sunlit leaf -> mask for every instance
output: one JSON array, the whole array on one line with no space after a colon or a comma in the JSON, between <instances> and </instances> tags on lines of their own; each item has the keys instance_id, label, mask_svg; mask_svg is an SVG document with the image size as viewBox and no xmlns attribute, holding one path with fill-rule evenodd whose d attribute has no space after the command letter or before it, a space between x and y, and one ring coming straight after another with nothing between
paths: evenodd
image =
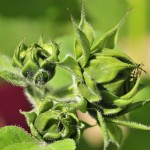
<instances>
[{"instance_id":1,"label":"sunlit leaf","mask_svg":"<svg viewBox=\"0 0 150 150\"><path fill-rule=\"evenodd\" d=\"M59 149L64 150L75 150L76 148L74 140L70 139L63 139L65 140L61 140L48 145L45 146L45 148L44 146L42 150L61 150Z\"/></svg>"},{"instance_id":2,"label":"sunlit leaf","mask_svg":"<svg viewBox=\"0 0 150 150\"><path fill-rule=\"evenodd\" d=\"M22 147L26 144L30 147L32 142L33 146L34 145L36 141L35 140L35 139L30 136L26 131L21 128L14 126L6 126L8 127L4 127L0 129L0 148L1 150L4 149L11 150L17 148L17 150L19 150L19 147L21 150L21 146Z\"/></svg>"},{"instance_id":3,"label":"sunlit leaf","mask_svg":"<svg viewBox=\"0 0 150 150\"><path fill-rule=\"evenodd\" d=\"M106 121L106 125L108 130L108 132L110 136L111 142L112 142L119 148L120 148L122 141L123 137L123 133L120 127L116 125Z\"/></svg>"}]
</instances>

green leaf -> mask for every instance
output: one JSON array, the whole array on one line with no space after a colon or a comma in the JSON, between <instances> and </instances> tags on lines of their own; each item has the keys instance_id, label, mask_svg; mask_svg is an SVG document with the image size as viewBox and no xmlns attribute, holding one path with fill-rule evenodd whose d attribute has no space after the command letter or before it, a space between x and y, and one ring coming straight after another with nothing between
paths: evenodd
<instances>
[{"instance_id":1,"label":"green leaf","mask_svg":"<svg viewBox=\"0 0 150 150\"><path fill-rule=\"evenodd\" d=\"M24 42L25 39L23 39L19 44L16 49L14 53L13 60L12 59L12 64L15 68L16 67L22 68L23 64L22 61L24 58L26 54L25 52L27 51L27 47Z\"/></svg>"},{"instance_id":2,"label":"green leaf","mask_svg":"<svg viewBox=\"0 0 150 150\"><path fill-rule=\"evenodd\" d=\"M79 84L78 82L78 88L79 92L84 98L90 102L96 102L100 100L101 99L100 95L95 93L85 84L80 82Z\"/></svg>"},{"instance_id":3,"label":"green leaf","mask_svg":"<svg viewBox=\"0 0 150 150\"><path fill-rule=\"evenodd\" d=\"M122 99L119 97L107 91L101 91L101 92L103 99L104 100L102 100L104 104L114 107L115 106L119 106L117 107L123 108L131 103L133 101L132 97L131 99Z\"/></svg>"},{"instance_id":4,"label":"green leaf","mask_svg":"<svg viewBox=\"0 0 150 150\"><path fill-rule=\"evenodd\" d=\"M28 125L30 128L30 130L33 136L37 138L38 140L43 141L43 138L42 137L35 128L34 125L33 125L37 116L37 114L33 111L29 111L31 112L21 112L25 117Z\"/></svg>"},{"instance_id":5,"label":"green leaf","mask_svg":"<svg viewBox=\"0 0 150 150\"><path fill-rule=\"evenodd\" d=\"M120 115L125 114L130 112L134 110L142 107L146 105L150 104L150 99L144 100L146 99L139 101L136 102L136 100L124 109L118 114Z\"/></svg>"},{"instance_id":6,"label":"green leaf","mask_svg":"<svg viewBox=\"0 0 150 150\"><path fill-rule=\"evenodd\" d=\"M21 86L25 87L27 84L25 79L22 75L20 70L16 68L15 69L12 65L12 63L10 59L10 58L4 55L1 55L0 53L0 77L1 77L7 81L17 86Z\"/></svg>"},{"instance_id":7,"label":"green leaf","mask_svg":"<svg viewBox=\"0 0 150 150\"><path fill-rule=\"evenodd\" d=\"M108 118L107 121L109 121L118 125L125 126L136 129L145 130L150 130L150 126L144 125L140 123L129 121L119 120L121 119Z\"/></svg>"},{"instance_id":8,"label":"green leaf","mask_svg":"<svg viewBox=\"0 0 150 150\"><path fill-rule=\"evenodd\" d=\"M60 102L64 102L64 104L67 108L70 111L75 110L79 110L83 112L86 112L87 107L87 103L85 99L82 96L76 95L75 87L73 86L68 86L70 87L65 87L56 91L50 95L48 95L49 98L55 101Z\"/></svg>"},{"instance_id":9,"label":"green leaf","mask_svg":"<svg viewBox=\"0 0 150 150\"><path fill-rule=\"evenodd\" d=\"M23 145L26 144L34 143L36 142L35 139L34 139L26 132L21 128L14 126L6 126L8 127L4 127L0 129L0 148L1 150L3 149L12 150L11 147L11 145L13 149L16 144L16 148L18 143L19 145L19 147L23 144ZM19 150L19 148L18 149Z\"/></svg>"},{"instance_id":10,"label":"green leaf","mask_svg":"<svg viewBox=\"0 0 150 150\"><path fill-rule=\"evenodd\" d=\"M139 84L140 78L138 78L137 80L136 78L136 82L135 84L130 91L126 94L120 97L119 97L108 91L101 91L101 94L103 98L103 100L102 100L104 104L111 106L117 106L123 108L128 105L132 103L134 100L134 95L136 94ZM108 86L109 84L107 85L108 87L108 89L111 88L111 87ZM114 85L113 83L112 85ZM112 89L113 88L114 88L113 86Z\"/></svg>"},{"instance_id":11,"label":"green leaf","mask_svg":"<svg viewBox=\"0 0 150 150\"><path fill-rule=\"evenodd\" d=\"M103 113L103 115L108 116L116 115L122 111L124 109L120 107L110 108L108 108L102 107Z\"/></svg>"},{"instance_id":12,"label":"green leaf","mask_svg":"<svg viewBox=\"0 0 150 150\"><path fill-rule=\"evenodd\" d=\"M92 27L87 21L85 15L84 6L82 1L81 15L81 20L79 26L79 27L84 33L88 39L90 44L91 46L94 40L94 32Z\"/></svg>"},{"instance_id":13,"label":"green leaf","mask_svg":"<svg viewBox=\"0 0 150 150\"><path fill-rule=\"evenodd\" d=\"M35 120L34 125L36 129L40 132L44 131L44 129L50 120L52 120L56 121L58 118L57 114L55 114L51 111L46 111L48 112L45 112L41 114L38 116L37 117Z\"/></svg>"},{"instance_id":14,"label":"green leaf","mask_svg":"<svg viewBox=\"0 0 150 150\"><path fill-rule=\"evenodd\" d=\"M96 43L92 48L92 51L97 52L101 51L103 48L107 48L114 49L116 46L117 39L118 37L118 33L121 26L124 22L130 11L131 10L129 10L117 25L112 29L103 35Z\"/></svg>"},{"instance_id":15,"label":"green leaf","mask_svg":"<svg viewBox=\"0 0 150 150\"><path fill-rule=\"evenodd\" d=\"M68 55L62 62L58 63L59 66L62 67L67 70L71 72L77 79L82 80L82 75L81 70L78 64L75 59L71 56Z\"/></svg>"},{"instance_id":16,"label":"green leaf","mask_svg":"<svg viewBox=\"0 0 150 150\"><path fill-rule=\"evenodd\" d=\"M106 127L107 125L108 132L110 136L111 142L115 144L119 149L123 138L123 133L120 127L116 125L106 121Z\"/></svg>"},{"instance_id":17,"label":"green leaf","mask_svg":"<svg viewBox=\"0 0 150 150\"><path fill-rule=\"evenodd\" d=\"M111 49L105 48L101 51L100 55L104 56L108 56L116 58L123 62L130 64L135 64L131 58L120 50L119 49L115 49L112 51ZM95 53L94 55L99 55L99 53Z\"/></svg>"},{"instance_id":18,"label":"green leaf","mask_svg":"<svg viewBox=\"0 0 150 150\"><path fill-rule=\"evenodd\" d=\"M140 83L140 77L136 79L134 87L126 94L122 96L121 95L121 99L126 99L124 100L132 98L136 93Z\"/></svg>"},{"instance_id":19,"label":"green leaf","mask_svg":"<svg viewBox=\"0 0 150 150\"><path fill-rule=\"evenodd\" d=\"M98 89L96 82L92 80L90 76L85 72L83 74L85 82L86 82L86 84L92 93L98 96L100 101L101 98L100 91Z\"/></svg>"},{"instance_id":20,"label":"green leaf","mask_svg":"<svg viewBox=\"0 0 150 150\"><path fill-rule=\"evenodd\" d=\"M127 78L127 76L126 75L123 75L119 76L113 80L113 81L102 84L101 83L102 87L103 87L108 91L111 93L113 93L115 95L120 96L124 94L124 84Z\"/></svg>"},{"instance_id":21,"label":"green leaf","mask_svg":"<svg viewBox=\"0 0 150 150\"><path fill-rule=\"evenodd\" d=\"M145 86L141 88L133 98L133 99L132 103L128 106L122 111L121 111L120 115L123 114L125 114L139 108L144 106L150 104L150 95L149 94L150 86L143 85Z\"/></svg>"},{"instance_id":22,"label":"green leaf","mask_svg":"<svg viewBox=\"0 0 150 150\"><path fill-rule=\"evenodd\" d=\"M90 44L87 37L86 36L83 31L78 28L75 21L73 17L71 15L71 18L73 25L75 33L75 39L76 37L75 44L75 50L76 58L82 67L84 67L87 63L88 60L90 56Z\"/></svg>"},{"instance_id":23,"label":"green leaf","mask_svg":"<svg viewBox=\"0 0 150 150\"><path fill-rule=\"evenodd\" d=\"M106 150L108 146L110 143L110 139L107 128L105 121L101 113L102 112L96 111L97 112L97 116L98 122L102 131L104 140L104 150Z\"/></svg>"},{"instance_id":24,"label":"green leaf","mask_svg":"<svg viewBox=\"0 0 150 150\"><path fill-rule=\"evenodd\" d=\"M125 71L126 70L131 72L135 67L134 65L128 64L121 61L115 58L106 56L99 55L95 58L97 59L91 59L89 63L88 63L84 69L87 74L96 82L99 83L103 83L111 81L122 71ZM93 72L94 70L94 74Z\"/></svg>"},{"instance_id":25,"label":"green leaf","mask_svg":"<svg viewBox=\"0 0 150 150\"><path fill-rule=\"evenodd\" d=\"M22 129L18 127L12 126L6 126L8 127L1 128L0 131L0 149L3 150L39 150L37 149L46 150L75 150L76 148L76 146L74 140L68 139L61 140L53 143L51 144L39 143L26 132Z\"/></svg>"},{"instance_id":26,"label":"green leaf","mask_svg":"<svg viewBox=\"0 0 150 150\"><path fill-rule=\"evenodd\" d=\"M60 89L56 90L50 94L49 92L48 97L56 101L60 101L58 102L62 101L60 102L64 101L62 102L68 102L72 99L75 99L75 87L71 85L71 86L64 87Z\"/></svg>"},{"instance_id":27,"label":"green leaf","mask_svg":"<svg viewBox=\"0 0 150 150\"><path fill-rule=\"evenodd\" d=\"M76 146L74 140L70 139L63 139L65 140L61 140L48 145L45 145L43 149L42 147L42 150L75 150L76 148Z\"/></svg>"},{"instance_id":28,"label":"green leaf","mask_svg":"<svg viewBox=\"0 0 150 150\"><path fill-rule=\"evenodd\" d=\"M14 144L8 146L2 149L5 150L38 150L40 147L38 144L29 142L27 143L22 143L24 142L20 143Z\"/></svg>"},{"instance_id":29,"label":"green leaf","mask_svg":"<svg viewBox=\"0 0 150 150\"><path fill-rule=\"evenodd\" d=\"M30 124L30 129L31 133L38 141L43 142L44 140L42 136L41 135L34 126L33 124Z\"/></svg>"},{"instance_id":30,"label":"green leaf","mask_svg":"<svg viewBox=\"0 0 150 150\"><path fill-rule=\"evenodd\" d=\"M71 108L68 110L79 110L84 113L87 111L87 102L84 98L78 97L76 97L76 102L72 103L74 104L67 105Z\"/></svg>"},{"instance_id":31,"label":"green leaf","mask_svg":"<svg viewBox=\"0 0 150 150\"><path fill-rule=\"evenodd\" d=\"M33 111L29 111L31 112L21 112L21 114L23 114L25 116L28 126L30 126L30 124L33 124L37 116L37 114Z\"/></svg>"},{"instance_id":32,"label":"green leaf","mask_svg":"<svg viewBox=\"0 0 150 150\"><path fill-rule=\"evenodd\" d=\"M38 108L37 113L40 114L47 111L53 107L53 101L49 98L48 97L45 99L44 100L40 105Z\"/></svg>"}]
</instances>

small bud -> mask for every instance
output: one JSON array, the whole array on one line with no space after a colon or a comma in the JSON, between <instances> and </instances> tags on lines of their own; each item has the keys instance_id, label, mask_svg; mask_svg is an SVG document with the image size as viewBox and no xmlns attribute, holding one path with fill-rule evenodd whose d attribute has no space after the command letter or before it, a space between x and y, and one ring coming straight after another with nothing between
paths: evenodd
<instances>
[{"instance_id":1,"label":"small bud","mask_svg":"<svg viewBox=\"0 0 150 150\"><path fill-rule=\"evenodd\" d=\"M76 113L67 111L66 106L65 108L65 103L60 103L53 105L53 103L51 100L47 99L39 106L37 113L33 112L23 112L22 114L26 117L28 125L29 125L31 132L37 139L41 140L41 139L47 142L51 142L57 140L63 139L66 138L70 138L79 139L80 137L80 130L83 129L83 126L81 126L81 121L77 118ZM77 130L78 128L78 132Z\"/></svg>"},{"instance_id":2,"label":"small bud","mask_svg":"<svg viewBox=\"0 0 150 150\"><path fill-rule=\"evenodd\" d=\"M59 53L59 49L58 45L54 42L50 41L50 43L44 43L40 40L39 44L36 43L28 47L22 42L19 45L16 50L14 54L12 65L21 69L22 71L23 76L28 79L30 83L31 82L37 85L42 85L46 83L51 79L52 79L55 73L55 67L56 67L55 63L59 61L58 58Z\"/></svg>"}]
</instances>

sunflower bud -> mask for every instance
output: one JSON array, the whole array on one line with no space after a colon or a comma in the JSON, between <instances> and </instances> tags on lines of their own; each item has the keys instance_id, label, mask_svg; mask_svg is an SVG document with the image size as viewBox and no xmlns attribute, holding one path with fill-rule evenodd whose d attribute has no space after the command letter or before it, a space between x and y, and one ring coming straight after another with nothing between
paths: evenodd
<instances>
[{"instance_id":1,"label":"sunflower bud","mask_svg":"<svg viewBox=\"0 0 150 150\"><path fill-rule=\"evenodd\" d=\"M105 49L103 52L95 54L91 57L87 64L84 68L84 72L85 72L97 83L101 83L99 84L106 83L110 82L114 80L116 79L114 78L118 78L119 75L124 74L122 75L126 74L130 75L132 71L136 68L137 65L133 62L131 60L128 56L119 51L115 50Z\"/></svg>"},{"instance_id":2,"label":"sunflower bud","mask_svg":"<svg viewBox=\"0 0 150 150\"><path fill-rule=\"evenodd\" d=\"M118 113L133 101L133 97L136 93L139 83L140 78L137 76L133 75L135 71L138 67L138 65L132 61L129 57L120 51L116 50L107 49L103 49L100 53L96 53L92 55L87 64L83 69L84 70L83 74L85 82L81 87L79 86L81 93L88 101L93 103L94 102L98 103L98 107L100 107L105 115L110 115ZM83 87L88 87L83 93L82 91ZM91 91L92 91L90 95L91 96L86 95Z\"/></svg>"},{"instance_id":3,"label":"sunflower bud","mask_svg":"<svg viewBox=\"0 0 150 150\"><path fill-rule=\"evenodd\" d=\"M55 62L58 62L59 49L57 44L56 43L51 41L52 42L44 44L43 42L38 43L38 44L36 43L28 47L22 41L19 45L16 50L14 54L12 65L21 69L24 77L31 82L33 81L34 84L38 85L42 85L48 82L54 76L55 72L55 66L56 68Z\"/></svg>"},{"instance_id":4,"label":"sunflower bud","mask_svg":"<svg viewBox=\"0 0 150 150\"><path fill-rule=\"evenodd\" d=\"M92 105L96 103L95 107L98 107L102 111L104 115L113 115L119 112L132 103L133 97L136 93L139 84L139 80L140 80L139 76L132 76L136 69L137 70L138 66L131 58L119 50L116 49L116 44L118 36L118 33L122 24L125 20L129 12L128 12L114 28L107 32L96 41L95 42L93 31L91 26L87 23L83 9L81 15L81 21L78 27L75 19L71 16L75 34L75 43L74 47L76 58L76 62L77 60L79 66L82 73L80 81L77 80L77 87L79 92L88 102L92 104ZM71 71L71 66L70 69Z\"/></svg>"},{"instance_id":5,"label":"sunflower bud","mask_svg":"<svg viewBox=\"0 0 150 150\"><path fill-rule=\"evenodd\" d=\"M55 104L55 106L52 101L48 100L45 100L41 105L38 110L37 113L33 112L23 112L27 120L28 125L30 126L31 132L37 139L47 141L45 142L50 142L61 139L68 138L72 138L77 140L78 142L80 135L80 129L84 127L83 123L80 122L75 113L71 112L68 112L66 106L65 108L64 103Z\"/></svg>"}]
</instances>

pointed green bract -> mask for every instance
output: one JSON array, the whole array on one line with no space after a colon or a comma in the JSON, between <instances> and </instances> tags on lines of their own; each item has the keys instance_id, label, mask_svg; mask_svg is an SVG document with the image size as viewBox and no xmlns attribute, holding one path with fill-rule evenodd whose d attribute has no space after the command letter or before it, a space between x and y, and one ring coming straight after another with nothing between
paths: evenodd
<instances>
[{"instance_id":1,"label":"pointed green bract","mask_svg":"<svg viewBox=\"0 0 150 150\"><path fill-rule=\"evenodd\" d=\"M21 112L21 115L22 113L25 117L28 125L30 126L30 124L32 124L35 120L37 116L37 114L33 111L29 112Z\"/></svg>"},{"instance_id":2,"label":"pointed green bract","mask_svg":"<svg viewBox=\"0 0 150 150\"><path fill-rule=\"evenodd\" d=\"M41 103L37 111L38 113L39 114L44 112L47 111L53 107L53 101L47 97L48 98L44 99L43 103Z\"/></svg>"},{"instance_id":3,"label":"pointed green bract","mask_svg":"<svg viewBox=\"0 0 150 150\"><path fill-rule=\"evenodd\" d=\"M136 79L134 80L136 80L135 83L134 87L126 94L121 97L121 99L129 99L133 97L136 93L139 86L140 81L140 77Z\"/></svg>"},{"instance_id":4,"label":"pointed green bract","mask_svg":"<svg viewBox=\"0 0 150 150\"><path fill-rule=\"evenodd\" d=\"M81 70L78 64L75 59L71 56L67 56L62 62L58 63L58 65L64 68L72 73L77 79L82 80L82 75Z\"/></svg>"},{"instance_id":5,"label":"pointed green bract","mask_svg":"<svg viewBox=\"0 0 150 150\"><path fill-rule=\"evenodd\" d=\"M115 123L119 125L125 126L136 129L145 130L150 130L150 126L144 125L140 123L130 121L126 121L117 119L112 119L114 118L110 119L109 117L108 121L111 121L109 122Z\"/></svg>"},{"instance_id":6,"label":"pointed green bract","mask_svg":"<svg viewBox=\"0 0 150 150\"><path fill-rule=\"evenodd\" d=\"M130 112L141 107L145 107L143 106L148 105L150 104L150 99L149 94L150 86L146 86L148 87L141 87L137 93L133 98L133 99L132 103L123 110L122 111L121 113L122 115Z\"/></svg>"},{"instance_id":7,"label":"pointed green bract","mask_svg":"<svg viewBox=\"0 0 150 150\"><path fill-rule=\"evenodd\" d=\"M118 126L106 121L106 124L110 138L112 143L113 143L119 148L120 148L122 141L123 137L123 133L121 128Z\"/></svg>"},{"instance_id":8,"label":"pointed green bract","mask_svg":"<svg viewBox=\"0 0 150 150\"><path fill-rule=\"evenodd\" d=\"M83 31L78 28L75 21L73 17L71 15L71 19L73 24L75 35L76 40L75 41L75 47L74 47L76 58L80 65L83 67L86 65L90 55L90 44L87 37L86 36Z\"/></svg>"},{"instance_id":9,"label":"pointed green bract","mask_svg":"<svg viewBox=\"0 0 150 150\"><path fill-rule=\"evenodd\" d=\"M96 59L91 59L89 63L88 63L84 69L84 70L92 79L98 83L103 83L111 81L122 71L126 70L130 70L129 71L134 69L136 67L133 65L122 62L121 61L117 59L112 57L104 56L99 55L99 56L96 57ZM94 74L93 72L94 70Z\"/></svg>"},{"instance_id":10,"label":"pointed green bract","mask_svg":"<svg viewBox=\"0 0 150 150\"><path fill-rule=\"evenodd\" d=\"M130 9L126 14L116 26L111 30L104 34L92 48L92 51L97 52L101 51L104 47L105 48L114 49L116 46L117 39L118 37L118 33L121 26L125 20L128 15L130 11Z\"/></svg>"},{"instance_id":11,"label":"pointed green bract","mask_svg":"<svg viewBox=\"0 0 150 150\"><path fill-rule=\"evenodd\" d=\"M112 93L117 96L120 96L124 94L124 84L127 78L127 76L122 76L117 78L116 78L112 81L114 82L110 82L102 84L102 88L103 87L109 91L111 93Z\"/></svg>"},{"instance_id":12,"label":"pointed green bract","mask_svg":"<svg viewBox=\"0 0 150 150\"><path fill-rule=\"evenodd\" d=\"M90 46L91 46L94 40L94 31L92 27L87 21L85 15L83 3L82 1L81 15L81 20L79 24L79 28L83 31L86 36L87 37L90 44Z\"/></svg>"},{"instance_id":13,"label":"pointed green bract","mask_svg":"<svg viewBox=\"0 0 150 150\"><path fill-rule=\"evenodd\" d=\"M88 87L92 92L93 93L98 96L99 96L99 101L101 99L100 90L99 92L95 81L93 81L91 77L85 72L83 74L85 82L86 82L86 84Z\"/></svg>"},{"instance_id":14,"label":"pointed green bract","mask_svg":"<svg viewBox=\"0 0 150 150\"><path fill-rule=\"evenodd\" d=\"M27 47L24 42L24 38L19 44L16 49L14 53L12 64L14 67L22 68L23 65L21 61L22 61L25 56L25 53L27 49Z\"/></svg>"},{"instance_id":15,"label":"pointed green bract","mask_svg":"<svg viewBox=\"0 0 150 150\"><path fill-rule=\"evenodd\" d=\"M105 121L101 113L102 112L97 111L97 116L98 122L101 128L103 134L104 144L104 150L106 150L108 146L110 143L110 139L107 128Z\"/></svg>"},{"instance_id":16,"label":"pointed green bract","mask_svg":"<svg viewBox=\"0 0 150 150\"><path fill-rule=\"evenodd\" d=\"M123 109L123 108L118 107L112 108L108 108L102 107L103 111L103 115L106 116L114 116L120 113Z\"/></svg>"},{"instance_id":17,"label":"pointed green bract","mask_svg":"<svg viewBox=\"0 0 150 150\"><path fill-rule=\"evenodd\" d=\"M99 94L98 96L98 94L93 92L87 85L82 83L78 83L78 87L79 91L84 98L90 102L96 102L100 100L101 98Z\"/></svg>"}]
</instances>

